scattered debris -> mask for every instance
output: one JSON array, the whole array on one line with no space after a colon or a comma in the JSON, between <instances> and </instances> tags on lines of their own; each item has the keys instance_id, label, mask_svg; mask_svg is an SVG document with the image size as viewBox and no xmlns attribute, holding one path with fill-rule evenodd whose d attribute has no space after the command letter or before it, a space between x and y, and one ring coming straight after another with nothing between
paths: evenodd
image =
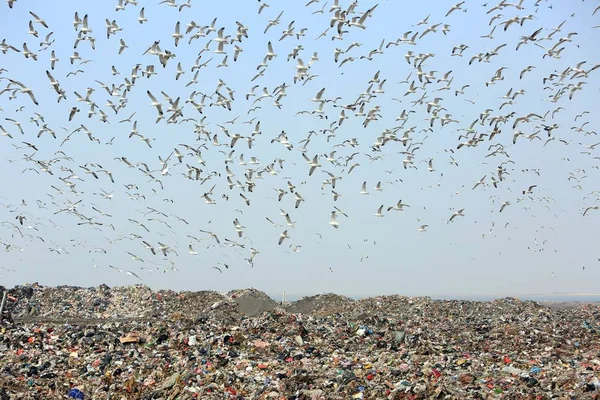
<instances>
[{"instance_id":1,"label":"scattered debris","mask_svg":"<svg viewBox=\"0 0 600 400\"><path fill-rule=\"evenodd\" d=\"M536 302L507 298L488 302L435 300L425 297L381 296L358 300L330 294L305 297L282 308L265 294L254 289L233 291L228 293L155 291L143 286L83 288L30 285L11 288L8 295L17 300L6 303L16 322L4 322L0 329L0 398L82 398L190 399L194 398L281 399L375 398L379 399L472 398L591 398L600 394L600 305L591 304L570 308L551 308Z\"/></svg>"}]
</instances>

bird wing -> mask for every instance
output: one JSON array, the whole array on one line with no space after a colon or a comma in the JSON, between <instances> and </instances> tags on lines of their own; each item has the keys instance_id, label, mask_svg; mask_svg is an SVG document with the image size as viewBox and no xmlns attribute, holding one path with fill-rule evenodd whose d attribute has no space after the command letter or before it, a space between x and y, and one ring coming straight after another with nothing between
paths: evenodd
<instances>
[{"instance_id":1,"label":"bird wing","mask_svg":"<svg viewBox=\"0 0 600 400\"><path fill-rule=\"evenodd\" d=\"M152 93L148 90L147 89L147 94L153 102L157 102L157 100Z\"/></svg>"}]
</instances>

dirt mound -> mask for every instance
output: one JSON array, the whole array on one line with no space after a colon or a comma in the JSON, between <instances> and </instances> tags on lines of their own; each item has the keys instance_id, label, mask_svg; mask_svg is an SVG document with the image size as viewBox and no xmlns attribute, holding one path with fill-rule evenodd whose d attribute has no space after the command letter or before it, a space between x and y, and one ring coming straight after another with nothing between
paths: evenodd
<instances>
[{"instance_id":1,"label":"dirt mound","mask_svg":"<svg viewBox=\"0 0 600 400\"><path fill-rule=\"evenodd\" d=\"M322 294L304 297L297 301L288 304L284 306L284 309L289 312L293 313L312 314L310 313L319 314L331 314L339 312L345 312L354 301L354 300L348 297L331 293Z\"/></svg>"},{"instance_id":2,"label":"dirt mound","mask_svg":"<svg viewBox=\"0 0 600 400\"><path fill-rule=\"evenodd\" d=\"M237 290L231 291L227 294L236 303L238 311L243 314L249 316L254 316L261 315L263 312L272 310L280 306L278 303L272 299L264 292L254 289L245 289L243 290Z\"/></svg>"}]
</instances>

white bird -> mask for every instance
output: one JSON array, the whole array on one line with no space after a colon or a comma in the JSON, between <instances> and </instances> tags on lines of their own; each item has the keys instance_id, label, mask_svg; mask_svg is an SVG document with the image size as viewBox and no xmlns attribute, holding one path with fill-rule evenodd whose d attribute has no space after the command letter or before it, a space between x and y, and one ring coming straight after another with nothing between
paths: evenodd
<instances>
[{"instance_id":1,"label":"white bird","mask_svg":"<svg viewBox=\"0 0 600 400\"><path fill-rule=\"evenodd\" d=\"M367 183L365 180L362 185L362 187L360 193L360 194L365 195L369 194L366 188L367 184Z\"/></svg>"},{"instance_id":2,"label":"white bird","mask_svg":"<svg viewBox=\"0 0 600 400\"><path fill-rule=\"evenodd\" d=\"M288 226L295 227L296 222L294 222L292 221L290 216L288 215L290 214L286 214L285 216L286 220L286 225Z\"/></svg>"},{"instance_id":3,"label":"white bird","mask_svg":"<svg viewBox=\"0 0 600 400\"><path fill-rule=\"evenodd\" d=\"M461 209L453 213L448 221L448 223L453 221L454 218L458 216L464 216L464 209Z\"/></svg>"},{"instance_id":4,"label":"white bird","mask_svg":"<svg viewBox=\"0 0 600 400\"><path fill-rule=\"evenodd\" d=\"M34 29L33 23L30 19L29 24L29 29L28 33L37 38L38 36L38 31Z\"/></svg>"},{"instance_id":5,"label":"white bird","mask_svg":"<svg viewBox=\"0 0 600 400\"><path fill-rule=\"evenodd\" d=\"M48 26L46 22L31 11L29 11L30 15L34 17L36 23L40 24L46 28L48 28Z\"/></svg>"},{"instance_id":6,"label":"white bird","mask_svg":"<svg viewBox=\"0 0 600 400\"><path fill-rule=\"evenodd\" d=\"M428 170L429 172L433 172L436 170L433 167L432 161L434 160L430 159L428 162Z\"/></svg>"},{"instance_id":7,"label":"white bird","mask_svg":"<svg viewBox=\"0 0 600 400\"><path fill-rule=\"evenodd\" d=\"M311 159L307 157L305 153L302 153L303 158L306 160L310 167L309 174L311 177L316 168L321 166L318 161L319 156L317 155L314 156L312 160Z\"/></svg>"},{"instance_id":8,"label":"white bird","mask_svg":"<svg viewBox=\"0 0 600 400\"><path fill-rule=\"evenodd\" d=\"M181 75L185 74L185 71L183 71L182 67L180 62L178 62L177 67L175 80L177 80L179 79Z\"/></svg>"},{"instance_id":9,"label":"white bird","mask_svg":"<svg viewBox=\"0 0 600 400\"><path fill-rule=\"evenodd\" d=\"M54 49L53 51L52 49L50 61L51 63L51 69L54 70L56 62L57 62L60 60L56 57Z\"/></svg>"},{"instance_id":10,"label":"white bird","mask_svg":"<svg viewBox=\"0 0 600 400\"><path fill-rule=\"evenodd\" d=\"M472 190L476 189L479 185L485 185L485 180L487 176L488 175L484 175L473 187Z\"/></svg>"},{"instance_id":11,"label":"white bird","mask_svg":"<svg viewBox=\"0 0 600 400\"><path fill-rule=\"evenodd\" d=\"M26 94L28 94L32 101L35 105L38 105L38 101L36 99L32 90L19 81L9 79L10 82L17 85L21 87L20 92Z\"/></svg>"},{"instance_id":12,"label":"white bird","mask_svg":"<svg viewBox=\"0 0 600 400\"><path fill-rule=\"evenodd\" d=\"M444 16L447 17L454 11L458 10L462 10L464 11L461 7L465 2L466 1L462 1L451 7L451 9L447 12L448 13Z\"/></svg>"},{"instance_id":13,"label":"white bird","mask_svg":"<svg viewBox=\"0 0 600 400\"><path fill-rule=\"evenodd\" d=\"M297 209L299 207L300 203L305 201L303 197L296 191L295 193L294 191L295 199L295 208Z\"/></svg>"},{"instance_id":14,"label":"white bird","mask_svg":"<svg viewBox=\"0 0 600 400\"><path fill-rule=\"evenodd\" d=\"M325 88L322 88L316 95L313 99L310 100L313 102L318 102L320 103L325 101L323 99L322 101L322 96L325 90Z\"/></svg>"},{"instance_id":15,"label":"white bird","mask_svg":"<svg viewBox=\"0 0 600 400\"><path fill-rule=\"evenodd\" d=\"M127 46L123 39L120 39L120 45L118 54L121 54L125 49L129 47L130 46Z\"/></svg>"},{"instance_id":16,"label":"white bird","mask_svg":"<svg viewBox=\"0 0 600 400\"><path fill-rule=\"evenodd\" d=\"M287 230L286 230L280 234L280 236L278 244L281 245L285 239L289 239L290 237Z\"/></svg>"},{"instance_id":17,"label":"white bird","mask_svg":"<svg viewBox=\"0 0 600 400\"><path fill-rule=\"evenodd\" d=\"M272 44L269 40L268 45L268 50L266 54L266 58L270 61L271 60L278 55L274 52L272 45Z\"/></svg>"},{"instance_id":18,"label":"white bird","mask_svg":"<svg viewBox=\"0 0 600 400\"><path fill-rule=\"evenodd\" d=\"M263 33L264 34L272 27L277 25L280 23L280 19L284 12L285 11L281 11L277 18L273 20L269 20L267 25ZM259 14L260 12L263 9L259 9Z\"/></svg>"},{"instance_id":19,"label":"white bird","mask_svg":"<svg viewBox=\"0 0 600 400\"><path fill-rule=\"evenodd\" d=\"M148 21L144 14L145 12L145 7L142 7L139 14L138 21L141 25L142 24Z\"/></svg>"},{"instance_id":20,"label":"white bird","mask_svg":"<svg viewBox=\"0 0 600 400\"><path fill-rule=\"evenodd\" d=\"M147 90L147 94L150 98L152 102L151 105L151 106L156 107L157 111L158 111L159 115L163 115L162 104L159 102L157 100L152 94L149 90Z\"/></svg>"},{"instance_id":21,"label":"white bird","mask_svg":"<svg viewBox=\"0 0 600 400\"><path fill-rule=\"evenodd\" d=\"M403 207L411 207L407 204L402 203L402 200L399 200L396 205L392 207L388 207L387 212L388 210L388 212L392 210L403 211Z\"/></svg>"},{"instance_id":22,"label":"white bird","mask_svg":"<svg viewBox=\"0 0 600 400\"><path fill-rule=\"evenodd\" d=\"M179 40L183 38L183 34L180 33L180 21L178 21L175 26L175 31L172 35L172 36L174 39L174 43L177 48L179 41Z\"/></svg>"},{"instance_id":23,"label":"white bird","mask_svg":"<svg viewBox=\"0 0 600 400\"><path fill-rule=\"evenodd\" d=\"M332 211L331 214L329 224L333 227L337 229L339 227L339 223L336 217L336 215L337 215L335 211Z\"/></svg>"},{"instance_id":24,"label":"white bird","mask_svg":"<svg viewBox=\"0 0 600 400\"><path fill-rule=\"evenodd\" d=\"M80 32L83 34L87 34L92 33L92 29L88 27L88 16L89 15L85 14L82 23L82 27L80 28Z\"/></svg>"}]
</instances>

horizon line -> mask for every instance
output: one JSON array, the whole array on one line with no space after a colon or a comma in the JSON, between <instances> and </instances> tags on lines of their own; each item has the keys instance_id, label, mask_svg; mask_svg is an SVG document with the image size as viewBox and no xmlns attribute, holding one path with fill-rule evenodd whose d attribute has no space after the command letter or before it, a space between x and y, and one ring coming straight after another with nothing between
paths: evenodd
<instances>
[{"instance_id":1,"label":"horizon line","mask_svg":"<svg viewBox=\"0 0 600 400\"><path fill-rule=\"evenodd\" d=\"M574 292L525 293L476 293L470 294L448 293L422 294L408 294L396 293L374 294L353 294L349 295L326 291L310 294L292 293L282 290L277 297L282 297L284 292L286 297L307 297L328 294L333 294L353 298L364 298L384 296L393 296L395 295L407 297L451 298L488 298L499 299L509 297L517 298L532 297L600 297L600 293ZM210 289L190 290L160 289L153 289L149 286L144 284L133 284L131 285L121 285L109 286L110 288L142 286L145 286L154 291L167 290L172 290L176 292L190 292L213 291L218 293L225 294L232 291L253 289L258 290L272 297L269 292L275 296L275 292L267 291L252 287L242 288L233 288L226 291L222 291ZM58 285L54 286L37 284L42 287L55 288L62 286L67 286L83 288L94 288L103 284L92 286ZM22 284L13 286L13 288L17 286L24 286L36 284L36 283L24 283ZM11 289L4 286L9 290Z\"/></svg>"}]
</instances>

